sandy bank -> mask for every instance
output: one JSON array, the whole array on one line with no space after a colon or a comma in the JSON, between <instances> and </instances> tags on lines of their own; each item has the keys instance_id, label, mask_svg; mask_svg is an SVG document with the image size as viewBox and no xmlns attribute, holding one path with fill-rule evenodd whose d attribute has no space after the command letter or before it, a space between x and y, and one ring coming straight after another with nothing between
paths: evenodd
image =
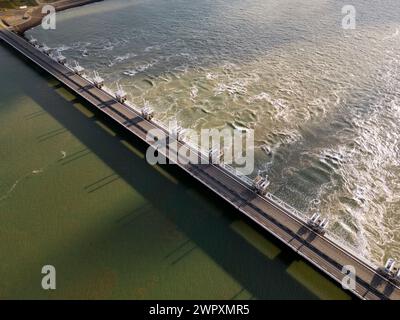
<instances>
[{"instance_id":1,"label":"sandy bank","mask_svg":"<svg viewBox=\"0 0 400 320\"><path fill-rule=\"evenodd\" d=\"M39 2L40 4L33 8L28 9L19 16L12 17L8 19L2 19L5 24L12 27L17 33L22 34L29 29L36 26L40 24L44 15L41 12L42 8L45 4ZM55 8L57 12L80 6L88 4L95 2L104 1L102 0L61 0L51 3ZM25 14L29 18L27 19L23 20L22 16Z\"/></svg>"}]
</instances>

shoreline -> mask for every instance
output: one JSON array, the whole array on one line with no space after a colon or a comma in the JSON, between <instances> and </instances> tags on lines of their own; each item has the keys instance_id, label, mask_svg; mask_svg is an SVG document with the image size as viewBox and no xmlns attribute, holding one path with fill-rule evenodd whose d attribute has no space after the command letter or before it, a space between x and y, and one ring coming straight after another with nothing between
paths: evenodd
<instances>
[{"instance_id":1,"label":"shoreline","mask_svg":"<svg viewBox=\"0 0 400 320\"><path fill-rule=\"evenodd\" d=\"M3 18L1 18L3 24L10 28L18 34L22 35L28 30L39 25L45 15L41 11L43 6L49 4L55 7L57 13L58 12L63 11L69 9L82 6L93 3L102 1L104 0L61 0L51 3L44 3L38 2L38 6L33 7L28 9L23 13L21 17L24 15L29 15L29 18L21 23L15 25L11 25Z\"/></svg>"}]
</instances>

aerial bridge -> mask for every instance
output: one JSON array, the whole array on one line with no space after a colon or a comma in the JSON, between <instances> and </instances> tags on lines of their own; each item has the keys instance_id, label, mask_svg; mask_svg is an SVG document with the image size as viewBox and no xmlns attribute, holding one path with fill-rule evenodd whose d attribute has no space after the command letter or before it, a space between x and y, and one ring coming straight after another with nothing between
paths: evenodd
<instances>
[{"instance_id":1,"label":"aerial bridge","mask_svg":"<svg viewBox=\"0 0 400 320\"><path fill-rule=\"evenodd\" d=\"M208 159L217 157L215 149L205 152L200 150L201 164L177 164L183 171L209 189L246 217L280 240L299 255L335 281L342 285L349 269L355 271L355 286L347 287L354 295L362 299L375 300L400 299L400 271L395 259L389 259L384 266L376 266L360 254L358 250L327 230L328 222L327 218L316 212L309 218L268 191L270 182L267 177L258 176L253 180L243 176L238 176L233 168L223 163L213 163ZM155 119L155 111L148 106L139 109L128 101L126 93L120 85L115 93L104 86L104 80L96 71L92 77L85 75L84 69L76 62L69 64L67 60L61 53L51 49L34 38L26 39L7 29L2 29L0 33L0 39L33 63L51 75L72 91L97 109L105 116L145 143L150 146L146 138L148 131L155 129L162 130L168 136L178 138L176 144L168 145L166 149L161 151L166 158L170 154L176 154L180 147L198 148L181 137L182 128L178 127L171 132Z\"/></svg>"}]
</instances>

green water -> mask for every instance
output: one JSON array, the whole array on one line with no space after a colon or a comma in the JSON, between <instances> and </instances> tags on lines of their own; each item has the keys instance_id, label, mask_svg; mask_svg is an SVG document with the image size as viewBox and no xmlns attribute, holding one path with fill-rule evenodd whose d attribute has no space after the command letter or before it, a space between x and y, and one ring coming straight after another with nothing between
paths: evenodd
<instances>
[{"instance_id":1,"label":"green water","mask_svg":"<svg viewBox=\"0 0 400 320\"><path fill-rule=\"evenodd\" d=\"M142 150L102 119L54 80L31 66L4 46L0 46L0 242L0 298L69 299L195 299L348 298L345 293L277 242L244 221L233 210L219 202L173 169L148 166L143 157ZM50 264L57 269L57 290L47 292L41 288L41 267Z\"/></svg>"}]
</instances>

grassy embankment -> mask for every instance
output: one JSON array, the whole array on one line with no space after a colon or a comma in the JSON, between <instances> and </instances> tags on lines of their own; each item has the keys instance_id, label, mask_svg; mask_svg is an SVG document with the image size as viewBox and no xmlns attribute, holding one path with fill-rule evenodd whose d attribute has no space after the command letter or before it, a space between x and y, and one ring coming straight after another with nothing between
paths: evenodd
<instances>
[{"instance_id":1,"label":"grassy embankment","mask_svg":"<svg viewBox=\"0 0 400 320\"><path fill-rule=\"evenodd\" d=\"M21 6L36 6L37 4L36 0L0 0L0 10L13 9L17 9ZM45 3L50 3L55 1L53 0L43 0L40 2Z\"/></svg>"},{"instance_id":2,"label":"grassy embankment","mask_svg":"<svg viewBox=\"0 0 400 320\"><path fill-rule=\"evenodd\" d=\"M20 7L21 6L27 5L28 6L32 6L36 5L36 1L34 0L0 0L0 9L16 9Z\"/></svg>"}]
</instances>

